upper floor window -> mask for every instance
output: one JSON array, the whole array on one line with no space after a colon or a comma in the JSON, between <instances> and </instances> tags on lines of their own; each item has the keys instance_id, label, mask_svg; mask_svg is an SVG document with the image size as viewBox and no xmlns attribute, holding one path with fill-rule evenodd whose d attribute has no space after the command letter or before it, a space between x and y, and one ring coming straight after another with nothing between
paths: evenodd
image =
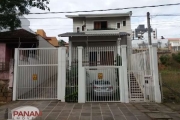
<instances>
[{"instance_id":1,"label":"upper floor window","mask_svg":"<svg viewBox=\"0 0 180 120\"><path fill-rule=\"evenodd\" d=\"M77 32L80 32L80 28L78 26L77 28Z\"/></svg>"},{"instance_id":2,"label":"upper floor window","mask_svg":"<svg viewBox=\"0 0 180 120\"><path fill-rule=\"evenodd\" d=\"M94 24L94 29L97 30L106 30L107 28L107 21L95 21Z\"/></svg>"},{"instance_id":3,"label":"upper floor window","mask_svg":"<svg viewBox=\"0 0 180 120\"><path fill-rule=\"evenodd\" d=\"M123 26L126 26L126 21L123 21Z\"/></svg>"},{"instance_id":4,"label":"upper floor window","mask_svg":"<svg viewBox=\"0 0 180 120\"><path fill-rule=\"evenodd\" d=\"M120 23L117 23L117 28L120 28Z\"/></svg>"},{"instance_id":5,"label":"upper floor window","mask_svg":"<svg viewBox=\"0 0 180 120\"><path fill-rule=\"evenodd\" d=\"M85 26L83 24L82 29L83 32L85 30Z\"/></svg>"}]
</instances>

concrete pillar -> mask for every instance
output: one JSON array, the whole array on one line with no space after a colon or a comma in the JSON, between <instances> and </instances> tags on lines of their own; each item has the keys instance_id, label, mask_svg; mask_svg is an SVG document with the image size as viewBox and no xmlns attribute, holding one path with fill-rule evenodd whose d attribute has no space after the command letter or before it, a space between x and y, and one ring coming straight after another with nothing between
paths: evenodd
<instances>
[{"instance_id":1,"label":"concrete pillar","mask_svg":"<svg viewBox=\"0 0 180 120\"><path fill-rule=\"evenodd\" d=\"M128 90L129 92L128 87L128 80L127 73L128 75L127 70L127 46L126 45L122 45L121 47L122 57L122 65L124 69L123 71L124 77L123 76L124 80L123 78L124 82L124 101L125 103L129 103L129 94Z\"/></svg>"},{"instance_id":2,"label":"concrete pillar","mask_svg":"<svg viewBox=\"0 0 180 120\"><path fill-rule=\"evenodd\" d=\"M61 102L65 102L65 97L66 81L66 56L65 58L66 54L66 47L59 47L58 50L58 80L57 89L58 87L57 92L57 96L58 100L61 100Z\"/></svg>"},{"instance_id":3,"label":"concrete pillar","mask_svg":"<svg viewBox=\"0 0 180 120\"><path fill-rule=\"evenodd\" d=\"M156 47L152 47L152 55L151 53L152 57L152 67L153 73L154 87L155 101L155 102L160 103L161 103L162 97L161 99L160 85L159 78L158 65L157 52L157 48Z\"/></svg>"},{"instance_id":4,"label":"concrete pillar","mask_svg":"<svg viewBox=\"0 0 180 120\"><path fill-rule=\"evenodd\" d=\"M82 51L83 47L79 46L78 49L78 103L85 103L86 99L85 101L86 95L86 88L85 90L86 86L86 79L85 68L82 67Z\"/></svg>"},{"instance_id":5,"label":"concrete pillar","mask_svg":"<svg viewBox=\"0 0 180 120\"><path fill-rule=\"evenodd\" d=\"M14 74L13 87L13 101L16 101L17 99L17 74L18 66L19 56L19 52L18 48L15 48L15 52L14 59L15 63L14 64Z\"/></svg>"},{"instance_id":6,"label":"concrete pillar","mask_svg":"<svg viewBox=\"0 0 180 120\"><path fill-rule=\"evenodd\" d=\"M119 68L119 79L120 93L120 102L124 103L125 101L125 97L124 99L125 94L124 81L124 74L123 70L124 72L124 67L122 66L120 67Z\"/></svg>"}]
</instances>

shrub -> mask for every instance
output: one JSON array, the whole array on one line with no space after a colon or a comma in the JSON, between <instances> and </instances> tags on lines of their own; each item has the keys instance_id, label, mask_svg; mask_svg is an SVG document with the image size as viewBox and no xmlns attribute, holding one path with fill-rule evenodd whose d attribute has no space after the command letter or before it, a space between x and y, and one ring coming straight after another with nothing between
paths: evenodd
<instances>
[{"instance_id":1,"label":"shrub","mask_svg":"<svg viewBox=\"0 0 180 120\"><path fill-rule=\"evenodd\" d=\"M180 52L176 54L172 54L173 59L177 62L180 63Z\"/></svg>"},{"instance_id":2,"label":"shrub","mask_svg":"<svg viewBox=\"0 0 180 120\"><path fill-rule=\"evenodd\" d=\"M166 66L170 64L170 56L168 55L162 55L160 58L161 63L164 65L166 65Z\"/></svg>"}]
</instances>

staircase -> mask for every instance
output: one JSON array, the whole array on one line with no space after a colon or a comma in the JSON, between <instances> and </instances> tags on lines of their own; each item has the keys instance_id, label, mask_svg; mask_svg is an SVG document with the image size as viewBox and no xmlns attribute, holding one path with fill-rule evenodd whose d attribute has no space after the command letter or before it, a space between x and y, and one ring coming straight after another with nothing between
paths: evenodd
<instances>
[{"instance_id":1,"label":"staircase","mask_svg":"<svg viewBox=\"0 0 180 120\"><path fill-rule=\"evenodd\" d=\"M144 96L140 87L134 75L133 74L133 73L128 74L131 76L129 76L130 80L129 82L130 82L129 86L130 84L129 88L130 87L129 91L130 89L129 93L130 91L130 101L133 102L144 102Z\"/></svg>"}]
</instances>

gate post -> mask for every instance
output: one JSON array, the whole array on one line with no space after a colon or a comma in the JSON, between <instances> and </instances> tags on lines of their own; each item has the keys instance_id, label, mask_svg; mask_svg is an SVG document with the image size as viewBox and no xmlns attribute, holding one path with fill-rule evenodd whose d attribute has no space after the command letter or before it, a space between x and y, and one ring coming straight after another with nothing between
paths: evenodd
<instances>
[{"instance_id":1,"label":"gate post","mask_svg":"<svg viewBox=\"0 0 180 120\"><path fill-rule=\"evenodd\" d=\"M124 71L123 69L124 73L123 71L124 77L123 81L124 79L124 101L125 103L129 103L129 92L128 85L127 70L127 60L128 62L127 57L128 59L127 54L127 46L126 45L122 45L121 47L122 51L121 49L122 59L122 64Z\"/></svg>"},{"instance_id":2,"label":"gate post","mask_svg":"<svg viewBox=\"0 0 180 120\"><path fill-rule=\"evenodd\" d=\"M124 88L125 90L124 85L124 77L123 70L124 70L123 66L122 66L118 68L119 70L119 85L120 89L119 87L120 91L120 102L124 103L125 102L124 95Z\"/></svg>"},{"instance_id":3,"label":"gate post","mask_svg":"<svg viewBox=\"0 0 180 120\"><path fill-rule=\"evenodd\" d=\"M79 46L78 49L78 103L85 103L85 93L86 95L85 89L86 91L85 86L86 88L85 83L86 82L85 75L85 68L82 67L82 51L83 47L81 46Z\"/></svg>"},{"instance_id":4,"label":"gate post","mask_svg":"<svg viewBox=\"0 0 180 120\"><path fill-rule=\"evenodd\" d=\"M18 51L19 53L18 48L15 48L15 52L14 61L14 73L13 86L13 101L16 101L17 99L17 77L18 63L19 58L18 55Z\"/></svg>"},{"instance_id":5,"label":"gate post","mask_svg":"<svg viewBox=\"0 0 180 120\"><path fill-rule=\"evenodd\" d=\"M152 71L154 82L154 88L155 102L160 103L161 103L161 99L163 98L161 98L160 85L159 78L158 65L157 50L157 48L156 47L152 47L151 51L152 49L151 59L152 57L152 70L154 71Z\"/></svg>"},{"instance_id":6,"label":"gate post","mask_svg":"<svg viewBox=\"0 0 180 120\"><path fill-rule=\"evenodd\" d=\"M66 56L65 58L66 54L66 47L61 47L59 48L58 49L58 77L57 92L57 99L60 100L62 101L60 102L65 102L65 97L66 81Z\"/></svg>"}]
</instances>

